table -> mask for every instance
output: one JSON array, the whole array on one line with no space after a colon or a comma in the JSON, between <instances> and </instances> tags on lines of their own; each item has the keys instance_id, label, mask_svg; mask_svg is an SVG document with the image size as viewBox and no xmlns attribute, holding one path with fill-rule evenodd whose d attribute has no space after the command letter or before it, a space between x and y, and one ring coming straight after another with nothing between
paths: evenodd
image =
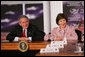
<instances>
[{"instance_id":1,"label":"table","mask_svg":"<svg viewBox=\"0 0 85 57\"><path fill-rule=\"evenodd\" d=\"M76 49L75 42L74 40L73 42L69 42L65 47L64 49L60 49L60 52L58 53L46 53L42 54L38 53L34 56L84 56L84 53L80 54L74 53L75 49ZM47 44L50 44L50 42L45 42L38 41L34 42L28 43L28 50L39 50L46 47ZM20 42L1 42L1 50L18 50L18 43Z\"/></svg>"},{"instance_id":2,"label":"table","mask_svg":"<svg viewBox=\"0 0 85 57\"><path fill-rule=\"evenodd\" d=\"M40 50L41 48L45 48L47 44L51 44L48 42L35 41L35 42L28 43L28 50ZM7 42L3 41L5 42L1 42L1 50L19 50L18 47L19 42L8 42L10 41Z\"/></svg>"},{"instance_id":3,"label":"table","mask_svg":"<svg viewBox=\"0 0 85 57\"><path fill-rule=\"evenodd\" d=\"M58 50L60 50L59 53L37 53L36 56L84 56L84 53L75 53L76 49L76 45L75 47L76 43L74 42L68 42L68 44L64 46L65 47Z\"/></svg>"}]
</instances>

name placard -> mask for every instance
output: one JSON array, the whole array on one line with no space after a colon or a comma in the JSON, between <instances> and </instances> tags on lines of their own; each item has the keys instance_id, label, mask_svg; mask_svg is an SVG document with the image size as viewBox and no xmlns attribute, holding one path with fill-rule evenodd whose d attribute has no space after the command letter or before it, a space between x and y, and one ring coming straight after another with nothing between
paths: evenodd
<instances>
[{"instance_id":1,"label":"name placard","mask_svg":"<svg viewBox=\"0 0 85 57\"><path fill-rule=\"evenodd\" d=\"M57 44L55 45L60 44L64 44L64 42L62 41L51 41L51 44Z\"/></svg>"},{"instance_id":2,"label":"name placard","mask_svg":"<svg viewBox=\"0 0 85 57\"><path fill-rule=\"evenodd\" d=\"M52 48L50 47L55 48L64 48L64 44L49 44L51 45L47 45L46 48Z\"/></svg>"},{"instance_id":3,"label":"name placard","mask_svg":"<svg viewBox=\"0 0 85 57\"><path fill-rule=\"evenodd\" d=\"M40 53L52 53L59 52L60 47L61 48L64 48L64 45L67 44L67 40L64 36L64 39L61 41L51 41L51 44L47 45L46 48L40 49Z\"/></svg>"},{"instance_id":4,"label":"name placard","mask_svg":"<svg viewBox=\"0 0 85 57\"><path fill-rule=\"evenodd\" d=\"M57 48L44 48L40 50L40 53L52 53L59 52L59 49Z\"/></svg>"}]
</instances>

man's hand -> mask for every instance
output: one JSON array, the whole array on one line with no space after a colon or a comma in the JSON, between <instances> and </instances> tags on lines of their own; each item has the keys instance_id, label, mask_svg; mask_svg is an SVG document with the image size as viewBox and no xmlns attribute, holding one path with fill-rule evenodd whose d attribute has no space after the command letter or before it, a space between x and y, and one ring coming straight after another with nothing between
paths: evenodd
<instances>
[{"instance_id":1,"label":"man's hand","mask_svg":"<svg viewBox=\"0 0 85 57\"><path fill-rule=\"evenodd\" d=\"M24 41L29 41L29 38L23 37L21 37L17 40Z\"/></svg>"}]
</instances>

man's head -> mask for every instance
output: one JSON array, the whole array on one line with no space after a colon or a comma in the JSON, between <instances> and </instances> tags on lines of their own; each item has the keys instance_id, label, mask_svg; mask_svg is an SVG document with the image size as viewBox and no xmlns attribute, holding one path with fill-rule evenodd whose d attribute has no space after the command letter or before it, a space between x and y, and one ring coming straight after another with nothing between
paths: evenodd
<instances>
[{"instance_id":1,"label":"man's head","mask_svg":"<svg viewBox=\"0 0 85 57\"><path fill-rule=\"evenodd\" d=\"M23 15L22 14L19 18L19 24L23 29L27 29L29 25L29 20L27 16Z\"/></svg>"}]
</instances>

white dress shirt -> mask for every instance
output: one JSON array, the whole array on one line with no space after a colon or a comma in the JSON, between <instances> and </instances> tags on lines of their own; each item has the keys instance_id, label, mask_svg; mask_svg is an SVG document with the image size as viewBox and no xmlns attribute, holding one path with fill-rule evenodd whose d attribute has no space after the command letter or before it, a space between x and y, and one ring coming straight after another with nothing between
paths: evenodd
<instances>
[{"instance_id":1,"label":"white dress shirt","mask_svg":"<svg viewBox=\"0 0 85 57\"><path fill-rule=\"evenodd\" d=\"M14 41L20 41L18 40L19 38L19 37L15 37ZM27 29L25 29L25 32L27 38ZM32 41L32 37L29 37L29 40ZM24 32L24 29L23 30Z\"/></svg>"}]
</instances>

